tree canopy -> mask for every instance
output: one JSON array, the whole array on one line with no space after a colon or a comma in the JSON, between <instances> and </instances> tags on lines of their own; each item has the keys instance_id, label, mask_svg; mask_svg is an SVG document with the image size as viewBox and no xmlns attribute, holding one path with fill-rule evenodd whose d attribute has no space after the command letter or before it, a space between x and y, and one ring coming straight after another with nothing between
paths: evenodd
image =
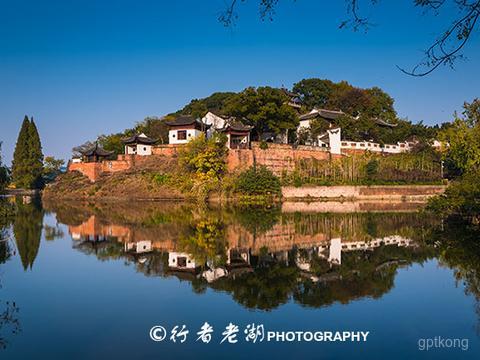
<instances>
[{"instance_id":1,"label":"tree canopy","mask_svg":"<svg viewBox=\"0 0 480 360\"><path fill-rule=\"evenodd\" d=\"M445 128L440 132L439 136L443 143L448 145L443 147L443 153L445 162L450 175L460 175L469 172L480 171L480 99L476 99L469 103L464 103L464 110L461 115L456 114L453 124Z\"/></svg>"},{"instance_id":2,"label":"tree canopy","mask_svg":"<svg viewBox=\"0 0 480 360\"><path fill-rule=\"evenodd\" d=\"M38 131L33 119L29 120L30 119L25 115L18 137L14 153L12 167L12 178L16 186L21 188L32 189L40 188L42 185L43 163L43 158L42 147Z\"/></svg>"},{"instance_id":3,"label":"tree canopy","mask_svg":"<svg viewBox=\"0 0 480 360\"><path fill-rule=\"evenodd\" d=\"M352 116L363 115L373 118L380 118L384 120L394 120L396 117L396 112L394 108L394 101L392 97L378 87L374 87L367 89L358 88L353 86L346 81L335 83L327 79L311 78L304 79L294 85L292 90L300 95L306 111L314 107L319 108L324 108L332 110L340 110Z\"/></svg>"},{"instance_id":4,"label":"tree canopy","mask_svg":"<svg viewBox=\"0 0 480 360\"><path fill-rule=\"evenodd\" d=\"M328 79L306 78L294 84L292 92L298 95L302 102L301 109L290 107L291 95L283 89L267 86L249 87L239 92L216 92L207 97L193 100L181 109L162 117L150 116L122 132L98 136L96 140L104 149L120 154L124 152L124 145L121 140L136 133L143 133L152 138L157 139L159 144L167 144L169 127L164 123L180 115L190 115L196 118L201 118L210 111L222 116L233 116L247 125L253 125L252 139L260 139L266 134L278 136L284 139L288 134L289 142L307 143L316 138L327 130L330 125L329 121L322 119L311 120L310 128L296 132L300 114L308 112L313 108L324 108L330 110L341 110L346 114L336 120L335 125L342 127L342 138L353 141L373 141L386 144L399 142L415 138L425 143L436 138L438 127L427 126L420 122L416 124L398 117L394 105L394 99L386 92L378 87L365 88L355 87L346 81L334 82ZM80 149L94 144L94 142L88 142L81 146L73 149L76 156ZM392 127L379 125L377 119L396 126Z\"/></svg>"},{"instance_id":5,"label":"tree canopy","mask_svg":"<svg viewBox=\"0 0 480 360\"><path fill-rule=\"evenodd\" d=\"M0 191L3 191L7 184L8 184L9 178L9 173L7 168L3 165L2 161L2 157L1 152L2 142L0 142Z\"/></svg>"},{"instance_id":6,"label":"tree canopy","mask_svg":"<svg viewBox=\"0 0 480 360\"><path fill-rule=\"evenodd\" d=\"M298 118L294 109L288 105L288 98L281 89L266 86L257 88L251 87L247 88L229 99L226 104L224 111L227 115L235 116L239 118L248 125L254 126L254 130L259 137L266 132L272 132L278 135L287 130L294 130L298 125Z\"/></svg>"}]
</instances>

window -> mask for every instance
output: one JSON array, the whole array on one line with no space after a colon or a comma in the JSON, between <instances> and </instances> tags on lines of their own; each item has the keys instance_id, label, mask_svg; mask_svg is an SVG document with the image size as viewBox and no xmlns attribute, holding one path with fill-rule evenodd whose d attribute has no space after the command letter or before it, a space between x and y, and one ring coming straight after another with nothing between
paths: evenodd
<instances>
[{"instance_id":1,"label":"window","mask_svg":"<svg viewBox=\"0 0 480 360\"><path fill-rule=\"evenodd\" d=\"M181 130L177 131L177 139L180 140L186 140L187 136L187 131L185 130Z\"/></svg>"},{"instance_id":2,"label":"window","mask_svg":"<svg viewBox=\"0 0 480 360\"><path fill-rule=\"evenodd\" d=\"M180 267L186 267L187 263L187 258L185 257L177 257L177 266Z\"/></svg>"}]
</instances>

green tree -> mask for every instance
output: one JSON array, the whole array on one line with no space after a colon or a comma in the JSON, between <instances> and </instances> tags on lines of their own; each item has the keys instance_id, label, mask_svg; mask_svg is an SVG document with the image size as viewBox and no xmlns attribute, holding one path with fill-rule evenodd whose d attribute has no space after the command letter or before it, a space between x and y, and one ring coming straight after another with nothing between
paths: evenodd
<instances>
[{"instance_id":1,"label":"green tree","mask_svg":"<svg viewBox=\"0 0 480 360\"><path fill-rule=\"evenodd\" d=\"M308 79L304 79L294 85L292 91L300 95L302 99L304 105L307 109L311 109L315 107L321 108L325 107L333 92L334 84L331 80L325 79L312 78Z\"/></svg>"},{"instance_id":2,"label":"green tree","mask_svg":"<svg viewBox=\"0 0 480 360\"><path fill-rule=\"evenodd\" d=\"M0 192L4 190L9 181L9 173L7 168L3 165L2 161L1 150L2 142L0 142Z\"/></svg>"},{"instance_id":3,"label":"green tree","mask_svg":"<svg viewBox=\"0 0 480 360\"><path fill-rule=\"evenodd\" d=\"M132 132L131 130L127 130L123 133L116 133L108 135L103 135L98 136L97 141L100 146L104 149L108 151L114 151L115 154L124 154L124 144L122 141L123 138L126 137L126 133Z\"/></svg>"},{"instance_id":4,"label":"green tree","mask_svg":"<svg viewBox=\"0 0 480 360\"><path fill-rule=\"evenodd\" d=\"M294 130L298 125L298 119L296 114L292 107L287 104L288 98L282 90L269 87L249 87L227 101L225 111L228 115L232 115L243 119L248 125L252 125L259 138L266 132L272 132L278 135L284 133L288 130Z\"/></svg>"},{"instance_id":5,"label":"green tree","mask_svg":"<svg viewBox=\"0 0 480 360\"><path fill-rule=\"evenodd\" d=\"M152 138L157 140L161 144L168 144L168 139L169 129L168 125L165 124L166 118L150 117L146 117L143 121L136 124L135 129L135 133L144 133L148 136Z\"/></svg>"},{"instance_id":6,"label":"green tree","mask_svg":"<svg viewBox=\"0 0 480 360\"><path fill-rule=\"evenodd\" d=\"M16 186L29 189L33 189L41 187L42 183L43 163L43 156L41 143L37 128L33 120L29 120L27 116L25 116L17 141L14 153L12 168L12 178Z\"/></svg>"},{"instance_id":7,"label":"green tree","mask_svg":"<svg viewBox=\"0 0 480 360\"><path fill-rule=\"evenodd\" d=\"M64 166L65 162L63 159L56 159L52 156L46 156L44 162L44 177L46 181L52 181L61 173L62 169L60 169Z\"/></svg>"},{"instance_id":8,"label":"green tree","mask_svg":"<svg viewBox=\"0 0 480 360\"><path fill-rule=\"evenodd\" d=\"M204 116L209 110L215 113L222 114L224 111L227 101L237 94L233 92L216 92L211 95L205 98L199 99L194 99L187 105L181 110L177 113L188 114L200 118Z\"/></svg>"},{"instance_id":9,"label":"green tree","mask_svg":"<svg viewBox=\"0 0 480 360\"><path fill-rule=\"evenodd\" d=\"M463 116L456 116L453 125L439 132L439 139L449 146L444 146L443 153L443 157L446 163L450 175L459 175L468 172L478 171L480 168L480 125L479 118L480 100L476 99L471 103L465 103L464 106Z\"/></svg>"},{"instance_id":10,"label":"green tree","mask_svg":"<svg viewBox=\"0 0 480 360\"><path fill-rule=\"evenodd\" d=\"M264 166L257 167L253 166L239 174L235 182L235 190L239 193L246 195L278 195L281 191L280 179L272 173L269 169Z\"/></svg>"},{"instance_id":11,"label":"green tree","mask_svg":"<svg viewBox=\"0 0 480 360\"><path fill-rule=\"evenodd\" d=\"M43 155L41 142L37 127L32 117L31 119L29 129L29 171L33 178L33 187L38 188L42 187L43 183L43 161L44 157Z\"/></svg>"},{"instance_id":12,"label":"green tree","mask_svg":"<svg viewBox=\"0 0 480 360\"><path fill-rule=\"evenodd\" d=\"M190 141L183 147L179 151L179 163L182 168L188 172L195 174L196 178L201 181L208 180L218 180L226 170L225 158L227 150L224 137L219 136L215 136L210 139L206 139L205 136L199 136Z\"/></svg>"}]
</instances>

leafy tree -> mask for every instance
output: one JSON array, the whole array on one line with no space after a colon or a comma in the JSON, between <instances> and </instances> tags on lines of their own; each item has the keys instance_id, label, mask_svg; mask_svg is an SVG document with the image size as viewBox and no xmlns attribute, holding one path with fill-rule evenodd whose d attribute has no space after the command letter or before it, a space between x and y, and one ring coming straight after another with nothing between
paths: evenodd
<instances>
[{"instance_id":1,"label":"leafy tree","mask_svg":"<svg viewBox=\"0 0 480 360\"><path fill-rule=\"evenodd\" d=\"M9 181L9 172L7 168L2 164L2 160L1 151L2 142L0 142L0 192L4 190Z\"/></svg>"},{"instance_id":2,"label":"leafy tree","mask_svg":"<svg viewBox=\"0 0 480 360\"><path fill-rule=\"evenodd\" d=\"M56 159L52 156L46 156L44 162L44 177L46 181L50 181L56 178L62 171L62 167L64 166L65 162L63 159Z\"/></svg>"},{"instance_id":3,"label":"leafy tree","mask_svg":"<svg viewBox=\"0 0 480 360\"><path fill-rule=\"evenodd\" d=\"M236 180L235 189L240 193L248 195L268 195L266 194L278 195L281 190L280 179L272 173L269 169L264 166L258 167L254 166L241 173Z\"/></svg>"},{"instance_id":4,"label":"leafy tree","mask_svg":"<svg viewBox=\"0 0 480 360\"><path fill-rule=\"evenodd\" d=\"M298 119L296 114L292 107L287 104L288 98L282 90L269 87L249 87L229 99L224 110L228 115L232 115L242 119L249 125L253 125L256 133L260 139L265 132L272 132L278 135L287 131L296 129L298 125Z\"/></svg>"},{"instance_id":5,"label":"leafy tree","mask_svg":"<svg viewBox=\"0 0 480 360\"><path fill-rule=\"evenodd\" d=\"M86 142L80 145L73 148L72 149L72 156L75 158L79 158L82 156L82 152L94 146L95 144L95 143L90 141L86 141Z\"/></svg>"},{"instance_id":6,"label":"leafy tree","mask_svg":"<svg viewBox=\"0 0 480 360\"><path fill-rule=\"evenodd\" d=\"M215 180L220 178L226 170L225 158L227 149L225 146L226 139L219 136L215 136L210 139L206 139L205 136L199 136L190 141L183 147L179 151L179 164L188 172L193 173L197 176L199 180L204 180L208 179Z\"/></svg>"},{"instance_id":7,"label":"leafy tree","mask_svg":"<svg viewBox=\"0 0 480 360\"><path fill-rule=\"evenodd\" d=\"M116 133L108 135L102 135L98 136L97 141L100 146L104 149L108 151L114 151L115 154L123 154L124 152L124 144L121 140L126 136L125 133L130 131L128 130L127 130L123 133Z\"/></svg>"},{"instance_id":8,"label":"leafy tree","mask_svg":"<svg viewBox=\"0 0 480 360\"><path fill-rule=\"evenodd\" d=\"M444 143L449 145L444 147L443 152L443 156L450 174L462 174L471 171L478 171L480 168L480 125L479 118L480 100L476 99L471 103L464 103L464 109L463 116L457 116L452 125L440 132L439 137Z\"/></svg>"},{"instance_id":9,"label":"leafy tree","mask_svg":"<svg viewBox=\"0 0 480 360\"><path fill-rule=\"evenodd\" d=\"M135 127L135 133L144 133L148 136L154 139L158 140L159 143L164 144L168 144L168 139L169 129L168 125L165 124L166 118L150 117L146 117L143 121L138 123Z\"/></svg>"},{"instance_id":10,"label":"leafy tree","mask_svg":"<svg viewBox=\"0 0 480 360\"><path fill-rule=\"evenodd\" d=\"M188 114L198 118L202 117L209 111L216 113L222 114L227 102L237 94L233 92L216 92L211 95L205 98L201 99L194 99L187 105L181 110L177 113Z\"/></svg>"},{"instance_id":11,"label":"leafy tree","mask_svg":"<svg viewBox=\"0 0 480 360\"><path fill-rule=\"evenodd\" d=\"M330 80L326 79L311 78L309 79L304 79L294 85L292 91L300 95L302 99L304 106L309 109L316 107L322 108L327 106L328 101L332 95L334 87L334 83Z\"/></svg>"},{"instance_id":12,"label":"leafy tree","mask_svg":"<svg viewBox=\"0 0 480 360\"><path fill-rule=\"evenodd\" d=\"M17 141L14 153L12 168L12 176L13 180L17 186L29 189L41 188L42 184L43 162L43 156L41 143L37 128L32 117L31 121L25 116Z\"/></svg>"}]
</instances>

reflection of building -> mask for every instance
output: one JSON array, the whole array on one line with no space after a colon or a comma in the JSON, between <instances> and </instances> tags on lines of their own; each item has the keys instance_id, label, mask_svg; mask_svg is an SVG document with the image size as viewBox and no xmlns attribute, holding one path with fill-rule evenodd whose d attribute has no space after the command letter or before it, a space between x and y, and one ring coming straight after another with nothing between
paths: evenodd
<instances>
[{"instance_id":1,"label":"reflection of building","mask_svg":"<svg viewBox=\"0 0 480 360\"><path fill-rule=\"evenodd\" d=\"M409 246L413 245L412 240L398 235L379 237L372 237L359 230L362 225L350 219L335 221L329 219L313 222L306 222L300 227L292 221L280 221L272 225L270 229L256 234L237 224L228 225L225 232L226 242L224 263L217 266L215 258L200 262L194 255L184 251L178 241L184 234L181 226L159 225L153 228L125 226L101 222L97 216L93 215L82 224L68 227L73 240L84 240L94 243L109 241L121 243L122 252L134 255L158 252L168 254L168 269L172 271L184 271L194 273L202 269L201 276L210 283L226 276L231 277L247 272L251 272L260 261L275 262L287 266L294 265L304 272L312 272L311 265L313 259L321 259L331 267L342 264L342 253L356 251L372 250L383 245Z\"/></svg>"},{"instance_id":2,"label":"reflection of building","mask_svg":"<svg viewBox=\"0 0 480 360\"><path fill-rule=\"evenodd\" d=\"M198 266L191 255L186 253L180 252L169 252L168 261L168 267L173 270L177 270L195 271Z\"/></svg>"},{"instance_id":3,"label":"reflection of building","mask_svg":"<svg viewBox=\"0 0 480 360\"><path fill-rule=\"evenodd\" d=\"M152 250L152 242L149 240L141 240L143 241L133 242L125 242L125 251L127 252L142 253L151 252Z\"/></svg>"}]
</instances>

